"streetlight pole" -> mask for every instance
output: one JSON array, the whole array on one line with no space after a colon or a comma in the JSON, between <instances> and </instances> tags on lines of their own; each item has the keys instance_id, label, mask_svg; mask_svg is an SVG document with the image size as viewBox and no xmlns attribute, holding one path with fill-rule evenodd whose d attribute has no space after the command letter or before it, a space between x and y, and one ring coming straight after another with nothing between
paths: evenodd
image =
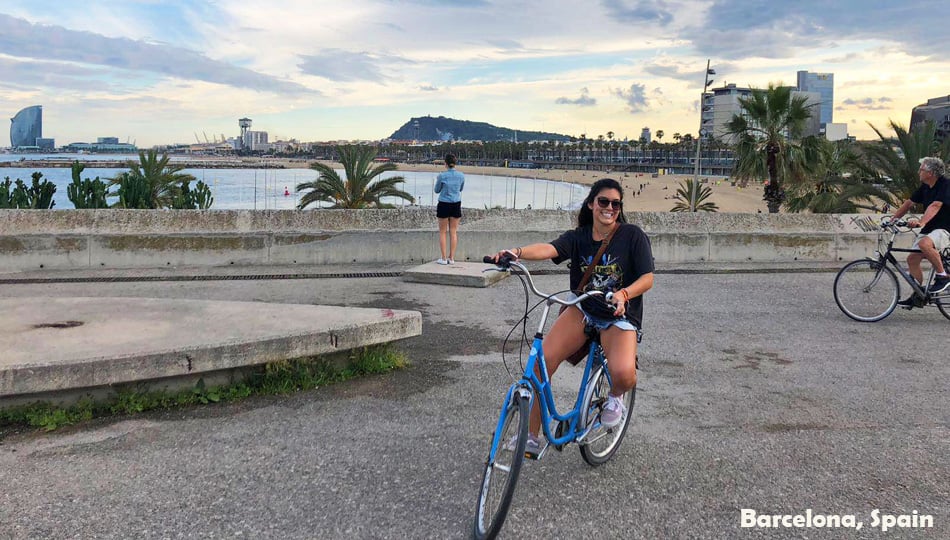
<instances>
[{"instance_id":1,"label":"streetlight pole","mask_svg":"<svg viewBox=\"0 0 950 540\"><path fill-rule=\"evenodd\" d=\"M694 180L690 196L690 212L697 212L697 200L699 189L699 180L701 152L701 143L704 129L703 126L703 115L705 108L706 89L714 82L709 79L709 75L715 74L715 70L710 68L710 60L707 58L707 67L705 71L705 75L704 84L701 92L700 107L700 126L697 138L694 174Z\"/></svg>"}]
</instances>

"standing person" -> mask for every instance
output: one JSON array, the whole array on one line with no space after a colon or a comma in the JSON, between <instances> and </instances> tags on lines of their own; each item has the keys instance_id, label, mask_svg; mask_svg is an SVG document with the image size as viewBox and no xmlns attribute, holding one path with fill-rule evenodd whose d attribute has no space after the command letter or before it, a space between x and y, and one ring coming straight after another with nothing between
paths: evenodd
<instances>
[{"instance_id":1,"label":"standing person","mask_svg":"<svg viewBox=\"0 0 950 540\"><path fill-rule=\"evenodd\" d=\"M907 220L910 227L921 227L920 234L912 247L921 251L910 253L907 258L910 273L920 283L924 282L921 264L923 258L927 259L937 272L929 291L931 295L942 292L950 286L950 280L942 263L940 252L950 246L950 180L944 177L945 165L941 159L934 157L921 158L918 172L921 185L894 213L892 219L897 219L906 214L914 203L925 205L925 210L922 218ZM898 303L903 307L910 308L921 303L915 293Z\"/></svg>"},{"instance_id":2,"label":"standing person","mask_svg":"<svg viewBox=\"0 0 950 540\"><path fill-rule=\"evenodd\" d=\"M434 192L439 194L437 209L437 215L439 226L439 238L441 258L437 260L438 265L453 264L457 246L457 232L461 217L461 191L463 190L465 181L464 174L456 170L456 157L450 153L444 156L446 171L438 175L434 188ZM447 256L447 235L450 236L451 245Z\"/></svg>"},{"instance_id":3,"label":"standing person","mask_svg":"<svg viewBox=\"0 0 950 540\"><path fill-rule=\"evenodd\" d=\"M615 179L603 178L594 183L580 210L576 228L566 232L550 243L538 243L501 251L494 256L496 262L503 254L526 260L551 259L556 265L566 260L570 261L570 288L578 294L594 289L614 293L613 304L608 304L603 297L593 297L562 312L543 341L542 348L549 376L553 375L563 361L586 343L585 326L591 326L600 331L601 344L608 359L612 386L608 400L601 415L601 422L606 427L618 426L628 413L620 397L637 384L636 361L638 333L642 326L643 294L653 287L654 265L650 242L645 232L636 225L627 223L622 211L623 190ZM531 413L526 453L538 455L543 448L538 436L541 425L540 410L535 400ZM594 269L584 291L577 291L587 267L594 264ZM593 261L603 242L610 238L600 260Z\"/></svg>"}]
</instances>

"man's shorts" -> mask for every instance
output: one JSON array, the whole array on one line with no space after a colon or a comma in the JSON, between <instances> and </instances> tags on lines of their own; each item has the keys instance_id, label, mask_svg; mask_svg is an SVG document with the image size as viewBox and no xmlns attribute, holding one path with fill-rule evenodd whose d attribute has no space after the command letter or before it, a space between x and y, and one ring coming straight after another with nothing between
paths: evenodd
<instances>
[{"instance_id":1,"label":"man's shorts","mask_svg":"<svg viewBox=\"0 0 950 540\"><path fill-rule=\"evenodd\" d=\"M440 201L437 205L437 218L443 219L448 218L462 218L461 206L461 202L449 203Z\"/></svg>"},{"instance_id":2,"label":"man's shorts","mask_svg":"<svg viewBox=\"0 0 950 540\"><path fill-rule=\"evenodd\" d=\"M949 247L950 247L950 232L944 229L935 229L926 235L918 237L918 239L914 242L913 247L915 249L919 249L918 245L920 240L925 237L928 237L932 240L937 251L940 252Z\"/></svg>"}]
</instances>

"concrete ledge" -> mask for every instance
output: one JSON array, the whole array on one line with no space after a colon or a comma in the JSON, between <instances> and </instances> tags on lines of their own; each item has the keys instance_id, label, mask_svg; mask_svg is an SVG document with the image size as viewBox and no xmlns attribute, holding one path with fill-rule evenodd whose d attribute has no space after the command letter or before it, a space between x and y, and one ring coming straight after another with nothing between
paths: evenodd
<instances>
[{"instance_id":1,"label":"concrete ledge","mask_svg":"<svg viewBox=\"0 0 950 540\"><path fill-rule=\"evenodd\" d=\"M45 393L226 370L287 359L328 354L420 335L422 330L421 313L411 311L253 302L232 302L135 298L14 298L0 300L0 384L0 397Z\"/></svg>"},{"instance_id":2,"label":"concrete ledge","mask_svg":"<svg viewBox=\"0 0 950 540\"><path fill-rule=\"evenodd\" d=\"M65 210L5 210L0 213L0 273L47 269L153 268L185 265L206 267L240 265L421 264L439 257L437 223L430 209L385 210L237 211ZM650 235L657 263L788 261L832 262L868 256L876 246L876 233L863 230L854 220L880 216L788 214L646 213L629 212L625 215ZM480 263L482 256L506 247L550 241L575 224L576 213L566 211L490 210L466 209L459 232L458 261Z\"/></svg>"},{"instance_id":3,"label":"concrete ledge","mask_svg":"<svg viewBox=\"0 0 950 540\"><path fill-rule=\"evenodd\" d=\"M483 271L493 266L484 263L462 262L457 261L450 265L440 265L434 261L408 269L403 272L403 277L406 281L446 285L485 288L509 276L508 272L488 271Z\"/></svg>"}]
</instances>

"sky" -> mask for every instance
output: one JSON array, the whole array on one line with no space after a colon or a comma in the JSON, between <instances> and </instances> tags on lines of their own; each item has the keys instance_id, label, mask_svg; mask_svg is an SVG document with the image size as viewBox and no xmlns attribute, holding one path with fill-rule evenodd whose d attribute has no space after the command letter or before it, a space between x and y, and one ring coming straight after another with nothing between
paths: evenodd
<instances>
[{"instance_id":1,"label":"sky","mask_svg":"<svg viewBox=\"0 0 950 540\"><path fill-rule=\"evenodd\" d=\"M886 131L889 119L908 125L913 106L950 93L950 36L939 21L946 19L946 0L799 0L791 3L768 0L456 0L231 0L227 1L73 0L0 0L0 112L10 118L26 106L43 105L43 135L61 145L111 136L145 147L238 135L238 118L251 117L254 130L268 131L271 141L291 138L303 141L374 140L386 138L412 117L431 115L488 123L507 128L594 137L613 131L615 139L639 139L642 127L664 131L669 142L675 133L696 135L699 125L698 105L707 58L716 72L712 89L726 83L756 87L777 83L795 85L797 70L835 74L834 122L847 123L850 134L862 140L876 137L867 123ZM9 145L8 129L3 131L0 146Z\"/></svg>"}]
</instances>

